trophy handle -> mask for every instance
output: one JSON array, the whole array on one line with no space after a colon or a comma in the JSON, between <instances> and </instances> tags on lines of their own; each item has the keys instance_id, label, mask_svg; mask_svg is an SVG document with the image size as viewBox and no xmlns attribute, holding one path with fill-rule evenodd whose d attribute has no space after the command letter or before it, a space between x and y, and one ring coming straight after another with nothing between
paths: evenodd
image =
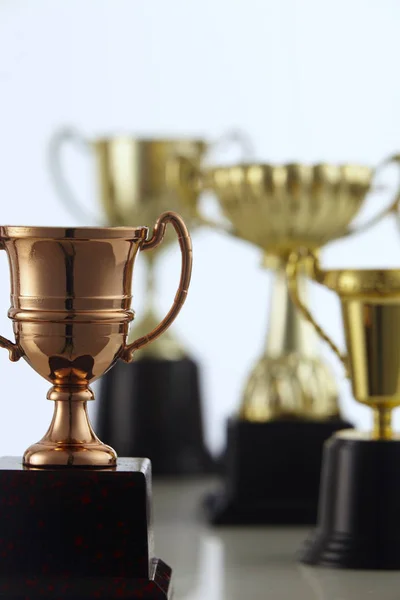
<instances>
[{"instance_id":1,"label":"trophy handle","mask_svg":"<svg viewBox=\"0 0 400 600\"><path fill-rule=\"evenodd\" d=\"M207 169L203 169L197 165L188 157L181 155L176 155L171 165L171 171L179 182L177 192L180 193L180 197L182 204L187 206L188 202L186 196L187 191L194 192L197 194L207 190L212 190L212 186L208 176ZM197 224L212 228L227 233L233 233L230 227L201 215L196 202L195 204L189 203L189 207L193 214Z\"/></svg>"},{"instance_id":2,"label":"trophy handle","mask_svg":"<svg viewBox=\"0 0 400 600\"><path fill-rule=\"evenodd\" d=\"M61 200L71 215L85 223L98 223L99 219L82 207L82 205L76 198L65 176L64 171L62 157L63 148L69 143L79 148L83 148L85 151L90 150L90 143L77 131L71 128L64 128L55 132L50 139L48 147L48 161L51 178Z\"/></svg>"},{"instance_id":3,"label":"trophy handle","mask_svg":"<svg viewBox=\"0 0 400 600\"><path fill-rule=\"evenodd\" d=\"M23 353L17 344L0 335L0 347L6 349L9 353L9 357L10 361L15 362L17 362L23 355Z\"/></svg>"},{"instance_id":4,"label":"trophy handle","mask_svg":"<svg viewBox=\"0 0 400 600\"><path fill-rule=\"evenodd\" d=\"M301 299L298 286L298 281L299 265L304 258L311 258L312 267L314 278L318 282L323 281L324 273L320 268L318 259L315 254L308 250L305 254L298 252L292 252L289 257L286 267L288 286L291 298L294 304L301 314L312 326L320 338L327 343L330 348L337 356L344 366L347 378L349 376L348 361L347 357L336 345L316 321L306 306Z\"/></svg>"},{"instance_id":5,"label":"trophy handle","mask_svg":"<svg viewBox=\"0 0 400 600\"><path fill-rule=\"evenodd\" d=\"M254 157L254 145L250 136L242 131L238 130L231 130L222 135L217 139L209 144L206 156L212 154L216 150L222 147L236 145L241 149L243 155L240 160L249 160Z\"/></svg>"},{"instance_id":6,"label":"trophy handle","mask_svg":"<svg viewBox=\"0 0 400 600\"><path fill-rule=\"evenodd\" d=\"M166 331L174 321L181 309L186 299L191 276L192 266L192 245L190 236L186 226L183 220L177 213L171 212L164 212L156 221L151 238L143 243L141 250L150 250L157 247L163 240L167 224L170 223L174 228L177 234L182 257L180 281L172 306L167 314L161 322L148 334L139 338L124 348L121 359L128 363L132 361L134 352L139 349L150 343Z\"/></svg>"},{"instance_id":7,"label":"trophy handle","mask_svg":"<svg viewBox=\"0 0 400 600\"><path fill-rule=\"evenodd\" d=\"M400 204L400 182L394 198L390 204L367 222L356 227L350 227L341 238L347 237L354 234L362 233L374 226L384 217L392 213L396 214ZM391 156L383 161L375 170L375 175L383 168L392 163L394 163L400 167L400 154L396 154Z\"/></svg>"},{"instance_id":8,"label":"trophy handle","mask_svg":"<svg viewBox=\"0 0 400 600\"><path fill-rule=\"evenodd\" d=\"M189 158L182 155L176 155L174 162L174 175L177 171L180 184L192 191L194 190L198 193L208 190L214 190L207 169L202 169ZM242 131L236 130L232 130L224 134L219 138L209 144L206 154L206 157L221 147L236 144L241 148L243 155L241 160L250 160L254 155L254 145L250 137ZM194 208L196 218L199 224L228 234L235 235L233 228L228 226L224 223L215 221L204 216L200 213L196 205ZM185 192L182 195L182 201L185 202Z\"/></svg>"},{"instance_id":9,"label":"trophy handle","mask_svg":"<svg viewBox=\"0 0 400 600\"><path fill-rule=\"evenodd\" d=\"M9 354L9 359L13 362L17 362L23 355L23 351L19 348L18 344L15 343L4 337L0 335L0 347L8 350ZM3 242L0 239L0 249L5 249Z\"/></svg>"}]
</instances>

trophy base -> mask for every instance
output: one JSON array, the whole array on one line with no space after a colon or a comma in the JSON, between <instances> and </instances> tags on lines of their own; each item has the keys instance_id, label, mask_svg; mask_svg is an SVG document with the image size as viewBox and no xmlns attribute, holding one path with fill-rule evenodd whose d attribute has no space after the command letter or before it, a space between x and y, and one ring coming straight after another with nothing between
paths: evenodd
<instances>
[{"instance_id":1,"label":"trophy base","mask_svg":"<svg viewBox=\"0 0 400 600\"><path fill-rule=\"evenodd\" d=\"M223 487L220 491L210 494L205 498L204 505L209 521L215 525L299 524L314 524L317 518L318 496L321 468L322 451L325 440L338 430L353 427L348 423L338 418L323 422L290 420L261 423L243 421L238 419L229 419L227 436L226 467Z\"/></svg>"},{"instance_id":2,"label":"trophy base","mask_svg":"<svg viewBox=\"0 0 400 600\"><path fill-rule=\"evenodd\" d=\"M307 564L341 568L381 570L400 570L400 440L377 440L357 438L357 432L343 432L332 437L327 443L324 450L318 524L315 531L306 542L299 555L300 561Z\"/></svg>"},{"instance_id":3,"label":"trophy base","mask_svg":"<svg viewBox=\"0 0 400 600\"><path fill-rule=\"evenodd\" d=\"M150 516L151 467L148 459L118 459L115 469L54 468L38 469L24 467L20 458L0 458L0 596L12 600L33 600L37 598L58 598L63 600L132 599L162 600L172 598L171 569L160 560L152 556L152 532Z\"/></svg>"},{"instance_id":4,"label":"trophy base","mask_svg":"<svg viewBox=\"0 0 400 600\"><path fill-rule=\"evenodd\" d=\"M63 600L93 600L97 599L116 600L172 600L171 569L159 559L151 559L149 578L128 579L98 576L98 578L81 577L66 580L58 578L45 577L38 579L25 580L17 576L13 579L0 579L0 597L9 600L42 600L46 598L50 600L58 599Z\"/></svg>"},{"instance_id":5,"label":"trophy base","mask_svg":"<svg viewBox=\"0 0 400 600\"><path fill-rule=\"evenodd\" d=\"M151 459L153 476L196 475L214 473L217 469L204 441L198 371L198 367L194 361L188 358L169 360L144 357L130 364L126 364L120 361L101 379L99 394L99 410L96 429L100 438L115 449L118 455L127 456L147 456Z\"/></svg>"}]
</instances>

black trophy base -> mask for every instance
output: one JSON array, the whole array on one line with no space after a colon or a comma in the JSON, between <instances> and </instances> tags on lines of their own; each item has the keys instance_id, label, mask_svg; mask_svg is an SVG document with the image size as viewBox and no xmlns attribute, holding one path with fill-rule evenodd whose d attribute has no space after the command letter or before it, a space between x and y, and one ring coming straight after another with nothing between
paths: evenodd
<instances>
[{"instance_id":1,"label":"black trophy base","mask_svg":"<svg viewBox=\"0 0 400 600\"><path fill-rule=\"evenodd\" d=\"M101 379L99 395L99 410L96 430L101 440L113 447L120 456L147 456L151 459L153 476L201 475L215 472L217 468L204 442L198 368L196 363L188 358L173 360L150 358L142 358L130 364L126 364L120 361Z\"/></svg>"},{"instance_id":2,"label":"black trophy base","mask_svg":"<svg viewBox=\"0 0 400 600\"><path fill-rule=\"evenodd\" d=\"M18 458L1 458L0 463L0 597L9 600L35 600L41 598L68 600L102 600L127 599L165 600L171 598L171 568L152 556L152 534L150 512L151 467L148 459L119 459L116 468L100 470L57 468L25 469Z\"/></svg>"},{"instance_id":3,"label":"black trophy base","mask_svg":"<svg viewBox=\"0 0 400 600\"><path fill-rule=\"evenodd\" d=\"M400 440L372 440L357 438L357 433L349 434L334 435L327 443L324 452L318 523L317 528L305 544L299 556L301 562L308 564L342 568L380 570L400 570Z\"/></svg>"},{"instance_id":4,"label":"black trophy base","mask_svg":"<svg viewBox=\"0 0 400 600\"><path fill-rule=\"evenodd\" d=\"M248 525L271 524L277 525L302 524L312 524L316 523L323 445L325 440L338 430L353 427L348 423L339 419L322 422L285 420L263 423L258 423L231 419L228 421L227 448L225 458L225 475L222 489L207 496L204 503L209 520L213 525Z\"/></svg>"}]
</instances>

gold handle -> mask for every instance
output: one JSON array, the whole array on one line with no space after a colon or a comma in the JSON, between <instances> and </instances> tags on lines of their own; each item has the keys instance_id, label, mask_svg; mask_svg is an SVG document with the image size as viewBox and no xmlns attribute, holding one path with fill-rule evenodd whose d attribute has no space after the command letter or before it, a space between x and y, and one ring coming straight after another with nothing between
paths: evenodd
<instances>
[{"instance_id":1,"label":"gold handle","mask_svg":"<svg viewBox=\"0 0 400 600\"><path fill-rule=\"evenodd\" d=\"M177 292L172 306L167 314L161 322L148 334L138 339L124 348L121 359L128 363L132 361L134 352L153 341L167 330L175 319L180 311L186 299L191 278L192 264L192 245L190 236L186 226L183 220L177 213L171 212L165 212L158 218L153 230L151 238L142 245L141 250L149 250L158 246L162 241L164 237L166 226L169 223L173 226L177 234L180 246L182 259L180 280Z\"/></svg>"},{"instance_id":2,"label":"gold handle","mask_svg":"<svg viewBox=\"0 0 400 600\"><path fill-rule=\"evenodd\" d=\"M201 169L194 161L187 157L182 155L176 155L169 165L169 173L174 185L178 180L177 191L180 195L181 202L187 206L188 204L188 197L194 193L197 194L213 188L207 178L208 173L206 169ZM230 233L230 229L223 224L203 216L200 212L196 203L191 203L189 209L194 212L194 216L198 224L225 232Z\"/></svg>"},{"instance_id":3,"label":"gold handle","mask_svg":"<svg viewBox=\"0 0 400 600\"><path fill-rule=\"evenodd\" d=\"M225 147L223 146L231 147L236 144L241 150L243 155L240 160L248 162L253 158L255 154L253 141L249 135L242 131L238 130L232 130L227 132L213 142L209 144L207 154L213 153L216 150Z\"/></svg>"},{"instance_id":4,"label":"gold handle","mask_svg":"<svg viewBox=\"0 0 400 600\"><path fill-rule=\"evenodd\" d=\"M304 253L296 252L292 252L289 257L286 268L289 292L292 300L296 307L304 318L310 323L316 332L329 346L343 364L346 372L346 376L349 377L347 356L341 352L336 345L324 331L316 321L300 297L298 285L298 278L299 264L306 258L312 258L312 267L317 281L323 280L323 271L319 268L318 258L309 250Z\"/></svg>"},{"instance_id":5,"label":"gold handle","mask_svg":"<svg viewBox=\"0 0 400 600\"><path fill-rule=\"evenodd\" d=\"M342 237L346 237L355 234L361 233L369 229L375 225L383 218L388 215L392 213L396 213L399 207L400 201L400 183L395 195L394 200L384 209L365 223L356 227L350 227L347 231ZM384 167L392 163L396 164L400 166L400 155L393 155L382 162L375 170L375 174L379 171Z\"/></svg>"},{"instance_id":6,"label":"gold handle","mask_svg":"<svg viewBox=\"0 0 400 600\"><path fill-rule=\"evenodd\" d=\"M179 183L178 189L184 190L181 196L182 202L186 202L186 193L200 193L208 190L213 191L213 187L208 170L200 168L194 161L187 157L182 155L177 155L169 166L169 173L171 173L171 180L177 179ZM223 135L218 139L208 145L208 149L206 155L213 152L220 147L229 146L236 144L241 148L243 155L241 161L248 161L255 155L254 146L250 137L242 131L236 130L232 130ZM205 217L200 213L197 205L191 207L195 212L195 216L199 224L233 235L236 235L232 228L225 224Z\"/></svg>"},{"instance_id":7,"label":"gold handle","mask_svg":"<svg viewBox=\"0 0 400 600\"><path fill-rule=\"evenodd\" d=\"M80 133L73 129L69 128L65 128L54 133L49 142L48 151L48 162L50 175L58 195L71 215L87 224L94 223L99 225L99 219L84 209L81 204L76 198L65 176L62 161L62 151L66 143L70 143L79 148L83 148L86 152L90 148L90 144Z\"/></svg>"},{"instance_id":8,"label":"gold handle","mask_svg":"<svg viewBox=\"0 0 400 600\"><path fill-rule=\"evenodd\" d=\"M9 354L9 359L13 362L17 362L23 355L23 351L19 348L18 344L15 343L0 335L0 347L8 350ZM4 244L0 239L0 249L5 249Z\"/></svg>"}]
</instances>

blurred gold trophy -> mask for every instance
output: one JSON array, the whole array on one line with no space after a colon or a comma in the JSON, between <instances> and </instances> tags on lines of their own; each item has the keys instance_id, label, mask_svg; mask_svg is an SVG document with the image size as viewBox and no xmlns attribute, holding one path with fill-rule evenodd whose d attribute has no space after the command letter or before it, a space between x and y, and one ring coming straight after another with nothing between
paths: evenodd
<instances>
[{"instance_id":1,"label":"blurred gold trophy","mask_svg":"<svg viewBox=\"0 0 400 600\"><path fill-rule=\"evenodd\" d=\"M5 458L0 460L0 503L4 510L0 522L0 551L4 560L0 570L0 594L27 597L32 595L32 577L36 582L33 594L39 597L51 590L57 597L115 598L120 596L121 581L130 598L170 597L170 568L152 556L152 535L150 515L151 472L149 459L118 459L115 451L97 438L90 424L87 412L87 402L95 398L89 385L117 363L118 359L130 363L135 352L163 334L175 319L186 299L191 276L192 252L190 236L181 217L174 212L165 212L158 218L150 238L147 227L86 228L38 227L0 227L0 244L9 257L11 277L11 307L8 313L13 323L15 342L0 336L0 346L8 349L12 362L24 357L32 368L53 385L46 398L55 402L53 419L45 436L25 451L22 461ZM131 286L135 262L139 252L154 249L162 242L167 224L172 224L178 237L182 256L180 281L172 307L156 327L130 344L127 340L128 327L133 318ZM65 596L65 581L69 590ZM155 595L145 596L151 590Z\"/></svg>"},{"instance_id":2,"label":"blurred gold trophy","mask_svg":"<svg viewBox=\"0 0 400 600\"><path fill-rule=\"evenodd\" d=\"M398 508L400 504L400 436L392 431L391 417L392 409L400 405L400 269L348 270L322 270L312 251L305 249L298 254L294 252L290 257L287 270L293 300L303 316L329 345L343 363L356 400L371 407L374 413L374 426L371 432L348 430L338 432L325 444L318 523L316 531L306 544L300 559L305 563L359 569L400 569L400 517ZM318 325L301 299L297 283L297 273L304 256L309 256L312 265L311 274L314 280L336 292L340 298L347 350L347 354L343 354Z\"/></svg>"},{"instance_id":3,"label":"blurred gold trophy","mask_svg":"<svg viewBox=\"0 0 400 600\"><path fill-rule=\"evenodd\" d=\"M50 171L60 197L70 212L86 224L99 224L107 226L128 226L137 222L153 222L161 212L168 210L179 210L191 229L197 225L199 220L192 209L196 204L196 191L187 189L185 199L182 203L175 192L176 168L175 157L180 154L186 157L199 167L208 149L207 143L200 139L149 139L121 136L98 138L87 140L79 133L71 129L66 129L56 133L50 143ZM71 144L92 154L95 160L98 196L102 211L100 215L91 215L77 199L65 177L62 162L62 153L66 144ZM147 256L147 280L145 313L141 323L130 331L130 338L142 330L146 331L158 322L154 305L155 296L154 281L154 270L157 253ZM185 357L186 353L179 341L169 332L154 343L152 347L142 351L154 356L169 360ZM172 239L167 236L167 242Z\"/></svg>"},{"instance_id":4,"label":"blurred gold trophy","mask_svg":"<svg viewBox=\"0 0 400 600\"><path fill-rule=\"evenodd\" d=\"M149 456L152 460L154 474L178 474L206 472L214 469L214 463L204 441L198 366L175 335L168 333L140 352L139 359L131 366L120 364L102 379L97 427L103 438L121 454L129 456ZM117 136L87 140L74 130L66 129L55 134L50 145L50 170L59 193L69 210L87 224L98 222L98 217L88 214L76 199L65 178L62 164L63 150L68 143L91 153L95 160L99 201L102 209L101 221L112 226L128 226L136 222L153 221L159 213L165 210L178 210L192 230L203 221L196 215L197 190L187 188L183 200L176 190L179 173L178 155L184 156L197 168L201 168L207 155L214 146L240 144L245 147L245 138L237 134L228 134L212 144L203 139L178 138L158 139ZM159 321L155 309L154 270L159 253L147 254L147 280L144 317L137 326L132 327L129 336L142 336ZM173 239L167 236L166 241Z\"/></svg>"},{"instance_id":5,"label":"blurred gold trophy","mask_svg":"<svg viewBox=\"0 0 400 600\"><path fill-rule=\"evenodd\" d=\"M215 523L242 522L314 522L316 515L322 442L334 431L349 425L340 419L335 379L320 357L312 327L297 312L289 296L285 272L288 257L297 247L307 247L315 253L329 242L367 229L393 210L394 203L360 228L350 228L350 223L362 207L377 171L362 165L298 164L275 165L267 164L242 164L199 171L186 159L181 158L182 189L192 186L214 191L224 216L231 223L230 232L237 237L258 246L263 252L265 266L275 270L266 349L248 378L239 412L239 421L231 420L228 429L228 453L241 457L237 465L228 459L228 463L236 472L227 475L237 486L237 505L231 490L229 499L217 497L212 500L211 517ZM250 458L256 446L263 455L262 459L275 476L259 478L257 462ZM302 298L306 299L305 278L310 266L308 256L299 264L299 287ZM254 464L254 489L244 498L242 491L250 485L250 462ZM259 444L255 442L256 431L260 437ZM277 451L279 442L285 448ZM244 448L248 439L248 454Z\"/></svg>"}]
</instances>

